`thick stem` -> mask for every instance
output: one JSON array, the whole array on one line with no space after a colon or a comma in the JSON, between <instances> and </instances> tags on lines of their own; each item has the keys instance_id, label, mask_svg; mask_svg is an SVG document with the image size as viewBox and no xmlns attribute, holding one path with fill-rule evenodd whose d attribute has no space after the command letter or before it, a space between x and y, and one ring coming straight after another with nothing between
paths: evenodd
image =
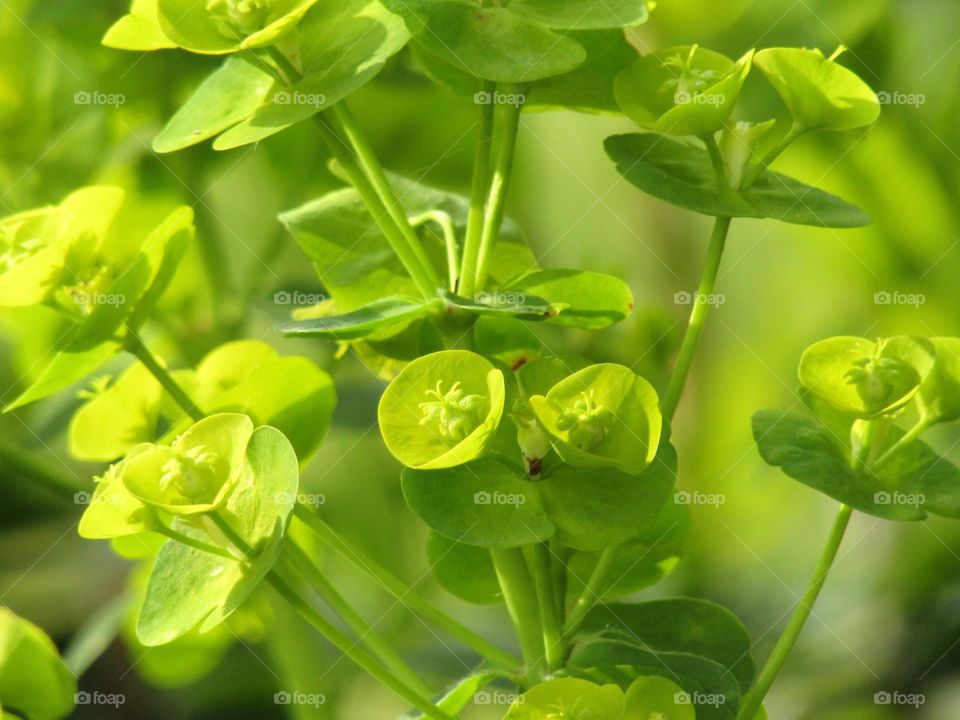
<instances>
[{"instance_id":1,"label":"thick stem","mask_svg":"<svg viewBox=\"0 0 960 720\"><path fill-rule=\"evenodd\" d=\"M456 292L470 298L477 289L475 284L483 223L486 197L489 192L490 175L489 171L494 111L492 99L497 85L490 81L483 81L480 88L481 95L490 98L491 102L479 105L479 126L472 174L470 204L458 286Z\"/></svg>"},{"instance_id":2,"label":"thick stem","mask_svg":"<svg viewBox=\"0 0 960 720\"><path fill-rule=\"evenodd\" d=\"M568 639L576 631L588 612L600 599L604 590L603 586L616 559L620 545L613 545L604 549L584 589L575 604L570 614L564 629L564 634Z\"/></svg>"},{"instance_id":3,"label":"thick stem","mask_svg":"<svg viewBox=\"0 0 960 720\"><path fill-rule=\"evenodd\" d=\"M753 720L770 688L784 665L802 630L822 589L840 546L853 511L850 506L842 504L813 575L790 620L753 687L744 700L737 716L737 720Z\"/></svg>"},{"instance_id":4,"label":"thick stem","mask_svg":"<svg viewBox=\"0 0 960 720\"><path fill-rule=\"evenodd\" d=\"M347 625L379 660L383 665L396 674L399 679L425 697L431 696L431 691L393 648L375 631L340 593L306 553L289 538L284 545L284 552L297 569L331 609L344 620Z\"/></svg>"},{"instance_id":5,"label":"thick stem","mask_svg":"<svg viewBox=\"0 0 960 720\"><path fill-rule=\"evenodd\" d=\"M408 686L385 667L379 663L375 657L342 632L325 617L302 598L296 590L275 570L271 570L266 577L269 584L329 641L341 652L362 669L434 720L454 720L454 718L434 705L429 699L416 690ZM253 550L249 545L220 513L214 512L209 515L214 523L223 533L247 558L253 558Z\"/></svg>"},{"instance_id":6,"label":"thick stem","mask_svg":"<svg viewBox=\"0 0 960 720\"><path fill-rule=\"evenodd\" d=\"M718 272L731 222L730 218L717 217L714 224L705 265L696 296L691 299L693 305L689 321L670 382L662 403L662 414L668 422L672 420L684 388L703 328L709 313L710 306L714 300L713 296Z\"/></svg>"},{"instance_id":7,"label":"thick stem","mask_svg":"<svg viewBox=\"0 0 960 720\"><path fill-rule=\"evenodd\" d=\"M391 220L389 211L381 200L374 186L358 163L353 153L335 129L336 119L329 111L324 111L315 117L316 124L329 150L346 174L350 182L357 191L373 220L384 236L423 296L428 297L434 296L439 282L426 268L403 234Z\"/></svg>"},{"instance_id":8,"label":"thick stem","mask_svg":"<svg viewBox=\"0 0 960 720\"><path fill-rule=\"evenodd\" d=\"M525 666L525 675L528 682L538 679L541 674L544 647L540 633L541 623L540 613L537 601L537 593L522 552L519 548L490 549L491 556L507 609L520 644Z\"/></svg>"},{"instance_id":9,"label":"thick stem","mask_svg":"<svg viewBox=\"0 0 960 720\"><path fill-rule=\"evenodd\" d=\"M403 238L409 250L415 258L430 289L429 295L434 294L440 282L419 238L411 226L404 208L389 181L384 170L365 135L344 101L340 101L334 106L332 111L335 121L349 142L359 164L369 179L378 197Z\"/></svg>"},{"instance_id":10,"label":"thick stem","mask_svg":"<svg viewBox=\"0 0 960 720\"><path fill-rule=\"evenodd\" d=\"M528 560L532 570L540 613L544 648L548 672L554 672L563 666L565 654L565 645L554 590L554 580L551 568L551 555L547 543L539 543L529 547Z\"/></svg>"},{"instance_id":11,"label":"thick stem","mask_svg":"<svg viewBox=\"0 0 960 720\"><path fill-rule=\"evenodd\" d=\"M295 509L296 517L310 527L319 539L376 582L385 588L413 612L458 640L498 667L513 671L520 665L520 661L447 615L409 587L401 580L381 566L368 555L338 534L311 510L302 505L297 505Z\"/></svg>"},{"instance_id":12,"label":"thick stem","mask_svg":"<svg viewBox=\"0 0 960 720\"><path fill-rule=\"evenodd\" d=\"M167 370L149 350L132 328L128 328L127 334L124 340L124 348L141 362L174 400L195 422L203 419L205 415L178 383L173 378Z\"/></svg>"},{"instance_id":13,"label":"thick stem","mask_svg":"<svg viewBox=\"0 0 960 720\"><path fill-rule=\"evenodd\" d=\"M497 240L504 215L521 113L521 104L513 105L506 104L498 106L502 119L495 147L495 162L484 214L484 221L481 235L474 289L483 291L489 272L493 248ZM512 93L514 88L504 88Z\"/></svg>"}]
</instances>

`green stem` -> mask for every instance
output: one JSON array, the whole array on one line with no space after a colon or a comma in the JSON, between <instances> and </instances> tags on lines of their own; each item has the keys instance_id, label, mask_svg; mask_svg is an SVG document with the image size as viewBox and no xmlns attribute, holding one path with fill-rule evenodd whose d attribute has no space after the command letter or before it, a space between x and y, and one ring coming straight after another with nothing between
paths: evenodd
<instances>
[{"instance_id":1,"label":"green stem","mask_svg":"<svg viewBox=\"0 0 960 720\"><path fill-rule=\"evenodd\" d=\"M806 131L795 123L781 140L762 157L759 162L748 170L744 175L741 184L741 189L745 190L750 187L778 156L781 154L798 138Z\"/></svg>"},{"instance_id":2,"label":"green stem","mask_svg":"<svg viewBox=\"0 0 960 720\"><path fill-rule=\"evenodd\" d=\"M405 684L391 672L385 668L364 648L357 645L300 596L292 586L275 571L270 571L266 579L273 588L332 644L359 667L409 702L428 717L434 720L455 720L455 718L439 708L427 698Z\"/></svg>"},{"instance_id":3,"label":"green stem","mask_svg":"<svg viewBox=\"0 0 960 720\"><path fill-rule=\"evenodd\" d=\"M853 511L851 507L844 504L840 508L832 529L810 582L792 616L752 689L745 697L736 720L753 720L770 688L777 677L802 630L822 589L840 546Z\"/></svg>"},{"instance_id":4,"label":"green stem","mask_svg":"<svg viewBox=\"0 0 960 720\"><path fill-rule=\"evenodd\" d=\"M479 106L479 126L472 174L470 203L459 282L456 292L467 297L472 297L476 290L475 283L485 207L485 200L489 191L490 175L489 171L494 111L494 104L490 102ZM482 81L479 91L492 98L497 85L491 81Z\"/></svg>"},{"instance_id":5,"label":"green stem","mask_svg":"<svg viewBox=\"0 0 960 720\"><path fill-rule=\"evenodd\" d=\"M575 550L555 540L550 540L550 550L555 559L552 565L552 571L554 587L554 596L557 607L557 612L562 625L565 621L566 611L566 601L568 586L568 574L567 567Z\"/></svg>"},{"instance_id":6,"label":"green stem","mask_svg":"<svg viewBox=\"0 0 960 720\"><path fill-rule=\"evenodd\" d=\"M431 691L393 648L375 631L339 592L304 551L289 538L284 544L284 551L291 562L317 592L324 601L347 625L379 660L402 681L422 695L427 697L431 696Z\"/></svg>"},{"instance_id":7,"label":"green stem","mask_svg":"<svg viewBox=\"0 0 960 720\"><path fill-rule=\"evenodd\" d=\"M509 670L515 670L520 664L519 660L459 623L434 606L405 583L380 565L369 556L337 533L310 509L298 504L295 508L296 517L310 527L317 537L373 580L384 587L411 610L422 618L444 631L497 666Z\"/></svg>"},{"instance_id":8,"label":"green stem","mask_svg":"<svg viewBox=\"0 0 960 720\"><path fill-rule=\"evenodd\" d=\"M127 334L124 340L124 348L141 362L174 400L195 422L203 419L205 415L167 370L149 350L138 335L132 328L128 328Z\"/></svg>"},{"instance_id":9,"label":"green stem","mask_svg":"<svg viewBox=\"0 0 960 720\"><path fill-rule=\"evenodd\" d=\"M452 219L448 213L440 210L431 210L410 219L411 226L416 227L426 222L432 222L440 227L444 238L447 256L449 288L452 292L456 292L458 286L459 262L459 253L455 227Z\"/></svg>"},{"instance_id":10,"label":"green stem","mask_svg":"<svg viewBox=\"0 0 960 720\"><path fill-rule=\"evenodd\" d=\"M374 187L356 160L355 156L335 129L335 119L326 110L315 117L315 123L333 157L337 161L360 196L369 213L423 296L432 298L436 293L437 281L424 267L402 233L390 219L388 210L381 201Z\"/></svg>"},{"instance_id":11,"label":"green stem","mask_svg":"<svg viewBox=\"0 0 960 720\"><path fill-rule=\"evenodd\" d=\"M728 187L728 182L726 168L724 160L714 135L710 134L700 137L705 145L709 155L719 187L724 188Z\"/></svg>"},{"instance_id":12,"label":"green stem","mask_svg":"<svg viewBox=\"0 0 960 720\"><path fill-rule=\"evenodd\" d=\"M428 296L432 296L440 284L439 279L418 237L411 226L404 208L389 181L384 170L367 138L344 101L340 101L332 108L333 118L349 142L359 164L367 176L382 204L395 224L410 251L415 258L420 267L418 274L423 276L423 282L428 284Z\"/></svg>"},{"instance_id":13,"label":"green stem","mask_svg":"<svg viewBox=\"0 0 960 720\"><path fill-rule=\"evenodd\" d=\"M537 599L537 593L522 552L519 548L490 549L491 556L507 609L520 644L525 666L525 675L528 682L538 679L541 673L544 647L539 630L542 626Z\"/></svg>"},{"instance_id":14,"label":"green stem","mask_svg":"<svg viewBox=\"0 0 960 720\"><path fill-rule=\"evenodd\" d=\"M564 629L565 637L570 638L576 631L588 612L600 599L604 590L603 586L616 559L620 545L613 545L604 549L584 589L575 604L570 614Z\"/></svg>"},{"instance_id":15,"label":"green stem","mask_svg":"<svg viewBox=\"0 0 960 720\"><path fill-rule=\"evenodd\" d=\"M704 325L708 316L718 272L731 222L731 218L717 217L714 224L704 268L696 296L692 298L693 305L689 321L670 382L662 403L663 416L668 422L672 420L684 388Z\"/></svg>"},{"instance_id":16,"label":"green stem","mask_svg":"<svg viewBox=\"0 0 960 720\"><path fill-rule=\"evenodd\" d=\"M499 105L502 122L495 148L495 163L486 203L475 277L474 290L483 290L489 273L493 247L497 241L504 214L521 114L521 105ZM513 86L504 86L504 92L519 94Z\"/></svg>"},{"instance_id":17,"label":"green stem","mask_svg":"<svg viewBox=\"0 0 960 720\"><path fill-rule=\"evenodd\" d=\"M409 687L381 664L365 649L353 641L301 597L297 591L275 570L271 570L266 577L269 584L329 641L341 652L366 672L394 691L433 720L454 720L452 716L438 708L426 697L416 690ZM208 515L226 537L248 558L254 558L254 553L250 546L218 511Z\"/></svg>"},{"instance_id":18,"label":"green stem","mask_svg":"<svg viewBox=\"0 0 960 720\"><path fill-rule=\"evenodd\" d=\"M529 547L527 558L532 571L540 614L547 667L548 672L554 672L563 666L565 654L565 646L554 590L554 580L552 572L550 551L547 543L539 543Z\"/></svg>"},{"instance_id":19,"label":"green stem","mask_svg":"<svg viewBox=\"0 0 960 720\"><path fill-rule=\"evenodd\" d=\"M930 418L923 417L909 430L891 447L877 458L873 465L875 471L880 469L889 462L907 446L915 440L933 424Z\"/></svg>"}]
</instances>

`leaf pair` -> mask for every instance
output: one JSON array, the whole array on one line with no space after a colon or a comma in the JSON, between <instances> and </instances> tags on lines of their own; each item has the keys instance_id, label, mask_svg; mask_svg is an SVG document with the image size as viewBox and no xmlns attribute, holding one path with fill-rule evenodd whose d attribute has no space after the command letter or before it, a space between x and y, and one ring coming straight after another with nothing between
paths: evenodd
<instances>
[{"instance_id":1,"label":"leaf pair","mask_svg":"<svg viewBox=\"0 0 960 720\"><path fill-rule=\"evenodd\" d=\"M195 233L191 208L180 207L146 233L132 232L150 215L131 203L124 204L125 193L119 188L93 186L73 192L60 205L22 213L0 220L0 249L4 249L4 261L0 266L0 306L17 307L44 304L55 309L68 319L68 328L53 348L53 357L32 384L5 409L13 409L47 396L85 377L118 351L127 326L138 328L169 284Z\"/></svg>"},{"instance_id":2,"label":"leaf pair","mask_svg":"<svg viewBox=\"0 0 960 720\"><path fill-rule=\"evenodd\" d=\"M195 424L170 445L138 445L102 479L79 525L82 536L102 539L162 530L164 525L197 542L197 546L173 540L164 544L156 560L138 626L138 638L146 645L163 644L183 635L202 621L201 632L218 625L246 599L275 562L297 494L299 475L297 456L290 443L279 430L265 425L255 429L248 416L228 413L211 416ZM235 531L252 552L250 557L231 545L206 516L216 514ZM199 549L208 546L220 547L224 555Z\"/></svg>"},{"instance_id":3,"label":"leaf pair","mask_svg":"<svg viewBox=\"0 0 960 720\"><path fill-rule=\"evenodd\" d=\"M642 24L647 18L646 0L617 0L613 2L597 3L580 0L518 0L507 5L483 6L469 0L386 0L389 8L402 16L418 47L458 73L485 80L506 83L529 83L574 71L587 60L587 50L566 31L616 29Z\"/></svg>"},{"instance_id":4,"label":"leaf pair","mask_svg":"<svg viewBox=\"0 0 960 720\"><path fill-rule=\"evenodd\" d=\"M180 370L173 373L177 382L186 387L199 406L210 412L240 412L251 416L256 422L276 427L288 437L301 460L307 460L319 445L329 427L336 398L333 382L328 374L305 357L280 357L272 347L260 341L236 341L219 346L202 359L195 370ZM86 460L111 461L123 455L137 443L152 441L160 430L160 419L172 425L172 432L183 430L188 422L181 408L165 395L160 385L141 363L134 363L108 386L99 388L71 419L69 431L71 455Z\"/></svg>"}]
</instances>

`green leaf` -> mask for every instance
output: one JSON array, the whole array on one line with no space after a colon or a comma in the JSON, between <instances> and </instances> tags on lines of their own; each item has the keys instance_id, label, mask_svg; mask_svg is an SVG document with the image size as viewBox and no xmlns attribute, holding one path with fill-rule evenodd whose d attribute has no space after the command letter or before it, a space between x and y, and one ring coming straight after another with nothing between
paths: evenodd
<instances>
[{"instance_id":1,"label":"green leaf","mask_svg":"<svg viewBox=\"0 0 960 720\"><path fill-rule=\"evenodd\" d=\"M448 468L468 462L483 454L499 423L504 409L505 386L503 373L481 356L462 350L447 350L413 360L391 383L380 400L378 411L379 424L386 446L399 461L408 467L426 470Z\"/></svg>"},{"instance_id":2,"label":"green leaf","mask_svg":"<svg viewBox=\"0 0 960 720\"><path fill-rule=\"evenodd\" d=\"M653 717L659 720L696 720L696 711L693 703L677 702L688 697L685 691L677 684L663 677L649 676L640 676L632 683L625 694L625 711L624 720L648 720Z\"/></svg>"},{"instance_id":3,"label":"green leaf","mask_svg":"<svg viewBox=\"0 0 960 720\"><path fill-rule=\"evenodd\" d=\"M882 482L872 475L852 472L848 459L843 454L830 431L812 419L771 410L764 410L753 415L753 433L761 455L767 464L781 468L787 476L854 508L879 517L891 520L921 520L927 515L918 503L890 503L885 493L910 492L894 484Z\"/></svg>"},{"instance_id":4,"label":"green leaf","mask_svg":"<svg viewBox=\"0 0 960 720\"><path fill-rule=\"evenodd\" d=\"M268 95L275 81L270 75L242 57L230 57L216 70L208 76L153 140L153 150L158 153L170 153L193 145L215 136L228 129L252 115Z\"/></svg>"},{"instance_id":5,"label":"green leaf","mask_svg":"<svg viewBox=\"0 0 960 720\"><path fill-rule=\"evenodd\" d=\"M11 403L3 409L5 413L24 405L49 396L87 377L119 351L121 347L116 343L104 343L89 350L82 352L72 352L60 351L56 353L51 361L33 383Z\"/></svg>"},{"instance_id":6,"label":"green leaf","mask_svg":"<svg viewBox=\"0 0 960 720\"><path fill-rule=\"evenodd\" d=\"M228 522L257 553L252 560L235 561L169 540L161 550L150 578L146 597L137 626L137 638L146 646L162 645L182 636L198 625L205 632L219 625L246 600L275 563L296 497L299 475L296 457L290 444L278 430L263 426L254 432L247 447L246 456L250 469L227 500L224 514ZM197 531L181 525L180 530L189 534Z\"/></svg>"},{"instance_id":7,"label":"green leaf","mask_svg":"<svg viewBox=\"0 0 960 720\"><path fill-rule=\"evenodd\" d=\"M552 387L546 396L532 396L529 401L538 421L551 438L555 449L567 464L580 468L614 467L632 476L641 473L653 460L658 448L662 424L656 392L649 383L625 366L607 363L593 365L571 375Z\"/></svg>"},{"instance_id":8,"label":"green leaf","mask_svg":"<svg viewBox=\"0 0 960 720\"><path fill-rule=\"evenodd\" d=\"M303 16L317 0L269 0L265 3L236 3L229 0L215 0L211 2L197 2L193 0L158 0L158 18L163 33L179 47L196 53L220 55L241 50L268 46L275 43L286 33L293 29Z\"/></svg>"},{"instance_id":9,"label":"green leaf","mask_svg":"<svg viewBox=\"0 0 960 720\"><path fill-rule=\"evenodd\" d=\"M402 474L402 488L407 504L435 531L461 543L492 548L516 547L548 539L555 530L541 504L538 484L529 479L524 471L494 458L483 458L457 467L438 470L414 470L407 467Z\"/></svg>"},{"instance_id":10,"label":"green leaf","mask_svg":"<svg viewBox=\"0 0 960 720\"><path fill-rule=\"evenodd\" d=\"M520 367L516 374L520 390L524 397L528 398L538 395L546 395L552 388L563 380L577 372L590 367L593 363L583 358L568 356L562 356L537 359Z\"/></svg>"},{"instance_id":11,"label":"green leaf","mask_svg":"<svg viewBox=\"0 0 960 720\"><path fill-rule=\"evenodd\" d=\"M834 337L815 343L805 350L800 360L799 371L800 382L805 390L842 414L857 418L868 419L895 412L903 408L917 393L923 380L932 370L935 360L935 348L928 339L905 336L899 336L875 342L857 337Z\"/></svg>"},{"instance_id":12,"label":"green leaf","mask_svg":"<svg viewBox=\"0 0 960 720\"><path fill-rule=\"evenodd\" d=\"M615 685L600 685L578 678L562 678L545 681L527 690L510 707L503 720L540 720L551 717L564 718L588 718L592 720L622 720L624 712L624 698L622 690Z\"/></svg>"},{"instance_id":13,"label":"green leaf","mask_svg":"<svg viewBox=\"0 0 960 720\"><path fill-rule=\"evenodd\" d=\"M821 51L797 48L768 48L756 53L755 63L778 92L792 115L797 126L805 130L849 130L872 125L880 116L880 107L876 94L854 73L831 59L824 58Z\"/></svg>"},{"instance_id":14,"label":"green leaf","mask_svg":"<svg viewBox=\"0 0 960 720\"><path fill-rule=\"evenodd\" d=\"M453 540L439 533L431 531L427 544L427 555L432 571L442 587L455 596L470 603L482 605L498 604L502 602L502 594L490 554L486 548L467 544Z\"/></svg>"},{"instance_id":15,"label":"green leaf","mask_svg":"<svg viewBox=\"0 0 960 720\"><path fill-rule=\"evenodd\" d=\"M687 506L668 501L661 509L654 521L643 528L639 535L621 543L604 584L592 591L601 599L610 599L635 593L657 583L674 570L679 560L683 544L689 532L690 526L689 510ZM601 551L578 551L573 554L568 563L568 596L579 597L585 590L585 584L599 561Z\"/></svg>"},{"instance_id":16,"label":"green leaf","mask_svg":"<svg viewBox=\"0 0 960 720\"><path fill-rule=\"evenodd\" d=\"M174 278L177 270L195 236L194 213L192 207L182 206L173 212L147 236L143 246L143 252L149 258L151 267L151 281L149 286L136 302L127 322L130 327L137 328L141 327Z\"/></svg>"},{"instance_id":17,"label":"green leaf","mask_svg":"<svg viewBox=\"0 0 960 720\"><path fill-rule=\"evenodd\" d=\"M718 189L715 174L706 151L656 134L631 134L608 137L604 143L607 154L617 165L618 172L633 185L653 196L682 208L717 217L766 217L790 223L822 227L853 228L869 224L869 217L857 207L833 195L772 171L763 172L749 189L741 192Z\"/></svg>"},{"instance_id":18,"label":"green leaf","mask_svg":"<svg viewBox=\"0 0 960 720\"><path fill-rule=\"evenodd\" d=\"M158 14L158 0L133 0L129 14L125 15L110 27L102 40L104 46L121 50L146 51L175 48L176 44L166 37L159 25Z\"/></svg>"},{"instance_id":19,"label":"green leaf","mask_svg":"<svg viewBox=\"0 0 960 720\"><path fill-rule=\"evenodd\" d=\"M540 355L543 348L539 339L529 324L514 318L491 317L479 316L473 326L473 349L480 354L500 361L511 368L521 367Z\"/></svg>"},{"instance_id":20,"label":"green leaf","mask_svg":"<svg viewBox=\"0 0 960 720\"><path fill-rule=\"evenodd\" d=\"M299 28L299 59L303 69L303 78L289 87L277 87L272 95L264 97L258 107L235 126L227 130L214 143L214 149L225 150L261 140L330 107L374 78L383 68L388 60L407 44L410 36L400 18L387 10L379 0L351 0L345 3L320 3L305 17Z\"/></svg>"},{"instance_id":21,"label":"green leaf","mask_svg":"<svg viewBox=\"0 0 960 720\"><path fill-rule=\"evenodd\" d=\"M546 320L556 316L562 309L541 298L518 292L478 292L473 299L464 298L442 289L440 295L448 306L483 316L515 318L530 321Z\"/></svg>"},{"instance_id":22,"label":"green leaf","mask_svg":"<svg viewBox=\"0 0 960 720\"><path fill-rule=\"evenodd\" d=\"M747 629L729 610L706 600L690 598L671 598L638 604L599 604L591 610L581 625L580 632L585 635L602 634L612 637L621 637L654 651L681 652L708 658L731 670L743 693L747 691L754 677L754 667L750 657L751 643Z\"/></svg>"},{"instance_id":23,"label":"green leaf","mask_svg":"<svg viewBox=\"0 0 960 720\"><path fill-rule=\"evenodd\" d=\"M879 474L889 481L875 495L875 501L879 504L887 504L915 506L919 505L928 512L946 517L960 518L960 468L941 456L921 440L913 440L879 470ZM898 440L904 433L898 428L893 428L891 442Z\"/></svg>"},{"instance_id":24,"label":"green leaf","mask_svg":"<svg viewBox=\"0 0 960 720\"><path fill-rule=\"evenodd\" d=\"M586 51L577 42L551 30L510 7L480 7L466 0L386 0L387 7L402 16L415 40L426 50L463 72L488 80L509 83L529 82L571 71L586 60Z\"/></svg>"},{"instance_id":25,"label":"green leaf","mask_svg":"<svg viewBox=\"0 0 960 720\"><path fill-rule=\"evenodd\" d=\"M738 683L723 665L708 658L688 653L651 650L640 643L605 639L591 639L577 646L568 663L568 669L580 676L600 682L614 682L627 689L638 676L654 676L667 678L684 689L695 702L698 720L733 719L739 699Z\"/></svg>"},{"instance_id":26,"label":"green leaf","mask_svg":"<svg viewBox=\"0 0 960 720\"><path fill-rule=\"evenodd\" d=\"M633 309L634 303L632 292L627 284L614 276L580 270L551 269L535 271L518 278L504 288L505 293L517 292L523 294L527 293L544 298L548 303L564 307L559 314L548 318L556 324L591 329L602 329L626 318Z\"/></svg>"},{"instance_id":27,"label":"green leaf","mask_svg":"<svg viewBox=\"0 0 960 720\"><path fill-rule=\"evenodd\" d=\"M591 0L514 0L509 7L514 10L552 28L572 30L592 30L630 27L645 23L649 16L646 0L606 0L602 3Z\"/></svg>"},{"instance_id":28,"label":"green leaf","mask_svg":"<svg viewBox=\"0 0 960 720\"><path fill-rule=\"evenodd\" d=\"M0 610L0 702L3 706L14 710L28 720L58 720L66 717L73 711L75 694L77 690L76 678L62 661L53 642L39 627L19 617L3 606Z\"/></svg>"},{"instance_id":29,"label":"green leaf","mask_svg":"<svg viewBox=\"0 0 960 720\"><path fill-rule=\"evenodd\" d=\"M415 319L435 314L443 308L443 303L437 299L412 299L401 297L386 297L341 315L334 315L283 323L277 326L278 330L288 336L298 337L303 336L308 337L312 336L338 340L349 340L367 337L383 329L405 324Z\"/></svg>"},{"instance_id":30,"label":"green leaf","mask_svg":"<svg viewBox=\"0 0 960 720\"><path fill-rule=\"evenodd\" d=\"M590 112L621 113L614 95L614 77L637 59L638 52L627 40L623 32L618 30L571 31L568 36L583 46L586 52L586 60L572 71L542 79L525 86L525 109L570 109Z\"/></svg>"},{"instance_id":31,"label":"green leaf","mask_svg":"<svg viewBox=\"0 0 960 720\"><path fill-rule=\"evenodd\" d=\"M564 465L548 473L540 483L541 497L548 516L557 528L557 538L566 545L582 551L595 551L630 539L644 531L671 498L676 478L676 454L670 445L666 444L651 465L641 475L629 475L612 468L593 468L585 470Z\"/></svg>"},{"instance_id":32,"label":"green leaf","mask_svg":"<svg viewBox=\"0 0 960 720\"><path fill-rule=\"evenodd\" d=\"M136 362L123 373L106 389L81 406L71 419L68 431L71 455L81 460L96 461L111 461L123 455L136 444L152 441L156 436L157 423L163 388L142 364Z\"/></svg>"},{"instance_id":33,"label":"green leaf","mask_svg":"<svg viewBox=\"0 0 960 720\"><path fill-rule=\"evenodd\" d=\"M712 134L722 129L730 116L752 63L752 51L736 62L720 54L695 45L669 48L642 56L631 66L620 73L615 79L615 97L621 109L640 126L657 133L700 136Z\"/></svg>"},{"instance_id":34,"label":"green leaf","mask_svg":"<svg viewBox=\"0 0 960 720\"><path fill-rule=\"evenodd\" d=\"M935 360L933 367L920 386L918 397L922 414L929 422L948 422L960 418L960 338L942 337L934 337L929 339L934 348Z\"/></svg>"}]
</instances>

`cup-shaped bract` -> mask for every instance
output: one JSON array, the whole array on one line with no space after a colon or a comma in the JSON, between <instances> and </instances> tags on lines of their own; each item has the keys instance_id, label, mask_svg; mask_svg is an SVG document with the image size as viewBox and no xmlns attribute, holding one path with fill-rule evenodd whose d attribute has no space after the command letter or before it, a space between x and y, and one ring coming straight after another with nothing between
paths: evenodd
<instances>
[{"instance_id":1,"label":"cup-shaped bract","mask_svg":"<svg viewBox=\"0 0 960 720\"><path fill-rule=\"evenodd\" d=\"M778 92L790 112L797 127L802 130L844 131L869 126L879 118L880 105L876 95L857 74L836 62L833 57L827 58L817 49L791 48L770 48L756 52L754 63Z\"/></svg>"},{"instance_id":2,"label":"cup-shaped bract","mask_svg":"<svg viewBox=\"0 0 960 720\"><path fill-rule=\"evenodd\" d=\"M176 45L186 50L202 54L225 54L274 44L287 32L294 28L316 0L158 0L158 19L161 30Z\"/></svg>"},{"instance_id":3,"label":"cup-shaped bract","mask_svg":"<svg viewBox=\"0 0 960 720\"><path fill-rule=\"evenodd\" d=\"M632 475L640 474L652 461L658 449L662 426L656 391L648 382L625 366L614 364L597 364L576 372L552 387L546 395L532 396L529 402L540 424L549 435L558 454L568 465L586 468L612 466Z\"/></svg>"},{"instance_id":4,"label":"cup-shaped bract","mask_svg":"<svg viewBox=\"0 0 960 720\"><path fill-rule=\"evenodd\" d=\"M0 219L0 307L24 307L52 300L60 302L66 310L82 314L91 312L94 305L88 299L105 292L118 272L105 246L107 235L124 199L123 190L113 187L93 186L76 191L68 196L58 205L35 209Z\"/></svg>"},{"instance_id":5,"label":"cup-shaped bract","mask_svg":"<svg viewBox=\"0 0 960 720\"><path fill-rule=\"evenodd\" d=\"M89 539L110 539L140 534L157 528L159 521L156 509L148 505L131 493L123 483L121 469L122 465L118 463L109 467L102 477L98 478L96 490L84 498L89 503L79 522L78 531L81 537ZM143 443L136 452L146 450L152 446Z\"/></svg>"},{"instance_id":6,"label":"cup-shaped bract","mask_svg":"<svg viewBox=\"0 0 960 720\"><path fill-rule=\"evenodd\" d=\"M719 53L694 45L669 48L642 56L632 65L619 73L615 80L615 95L620 108L641 127L659 133L700 136L713 134L721 129L730 116L752 63L752 50L736 62Z\"/></svg>"},{"instance_id":7,"label":"cup-shaped bract","mask_svg":"<svg viewBox=\"0 0 960 720\"><path fill-rule=\"evenodd\" d=\"M245 458L245 451L254 430L253 421L246 415L235 413L220 413L200 420L175 439L171 446L161 445L136 446L124 461L121 473L124 485L135 497L145 503L179 515L186 515L211 512L224 502L245 471L249 471Z\"/></svg>"},{"instance_id":8,"label":"cup-shaped bract","mask_svg":"<svg viewBox=\"0 0 960 720\"><path fill-rule=\"evenodd\" d=\"M403 465L418 469L436 469L457 466L481 456L487 448L503 415L506 391L503 373L482 356L465 350L446 350L423 356L408 364L391 383L382 396L378 410L380 429L388 449Z\"/></svg>"},{"instance_id":9,"label":"cup-shaped bract","mask_svg":"<svg viewBox=\"0 0 960 720\"><path fill-rule=\"evenodd\" d=\"M801 357L799 372L800 382L805 390L833 409L850 417L868 420L902 410L918 392L921 383L931 371L934 361L934 349L929 340L907 336L899 336L874 342L863 338L840 336L821 341L809 347Z\"/></svg>"}]
</instances>

